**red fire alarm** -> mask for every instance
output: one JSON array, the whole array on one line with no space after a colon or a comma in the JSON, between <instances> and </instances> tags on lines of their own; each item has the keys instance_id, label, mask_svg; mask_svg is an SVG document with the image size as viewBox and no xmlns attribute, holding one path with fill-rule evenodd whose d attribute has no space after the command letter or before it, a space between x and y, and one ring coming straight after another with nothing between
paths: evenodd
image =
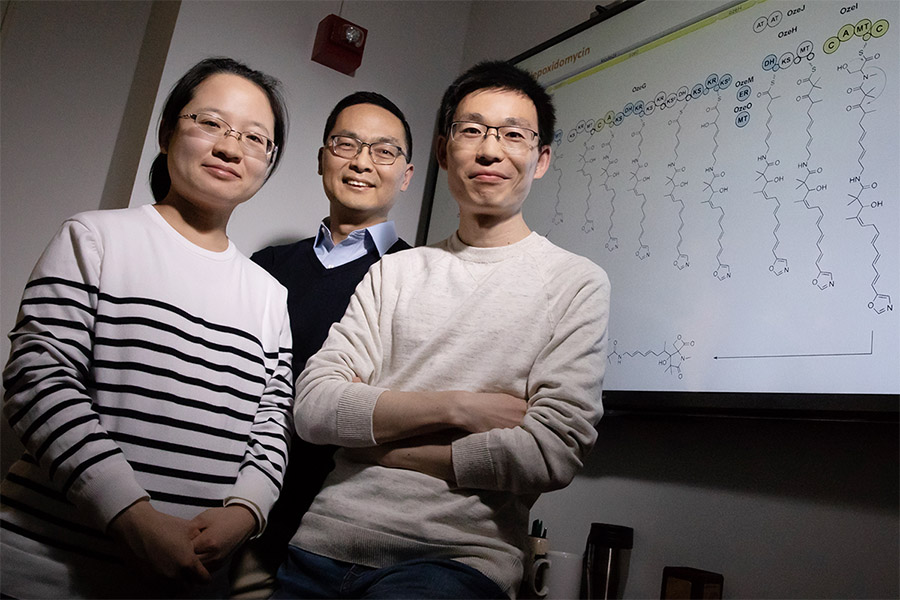
<instances>
[{"instance_id":1,"label":"red fire alarm","mask_svg":"<svg viewBox=\"0 0 900 600\"><path fill-rule=\"evenodd\" d=\"M312 55L312 60L348 75L352 75L361 63L362 57L367 35L367 30L331 13L319 23Z\"/></svg>"}]
</instances>

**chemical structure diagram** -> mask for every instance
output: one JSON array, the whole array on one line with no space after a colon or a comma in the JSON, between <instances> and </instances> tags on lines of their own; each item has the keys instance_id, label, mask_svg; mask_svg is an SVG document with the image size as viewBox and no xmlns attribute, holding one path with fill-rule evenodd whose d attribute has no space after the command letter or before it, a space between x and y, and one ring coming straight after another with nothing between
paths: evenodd
<instances>
[{"instance_id":1,"label":"chemical structure diagram","mask_svg":"<svg viewBox=\"0 0 900 600\"><path fill-rule=\"evenodd\" d=\"M852 36L850 26L843 27L834 38L830 38L825 47L833 48L832 53L837 52L841 44L857 36L866 42L857 53L858 58L851 63L841 63L836 69L846 74L855 84L848 87L847 92L850 99L846 109L849 114L858 115L860 135L857 141L860 151L857 161L859 169L849 177L850 183L857 185L859 189L848 195L851 199L847 205L857 212L848 217L860 227L871 231L872 258L871 267L874 274L871 283L873 295L867 307L879 315L894 309L890 295L881 291L878 285L881 275L877 267L881 256L878 244L880 233L877 221L871 213L885 207L884 200L878 195L878 183L865 173L867 148L865 142L867 131L866 118L876 110L874 104L883 92L887 81L886 72L878 65L882 54L867 50L869 39L882 37L888 30L890 24L885 20L878 20L873 24L867 19L863 19L852 28Z\"/></svg>"},{"instance_id":2,"label":"chemical structure diagram","mask_svg":"<svg viewBox=\"0 0 900 600\"><path fill-rule=\"evenodd\" d=\"M574 217L583 235L606 232L598 245L613 254L625 249L639 261L666 255L672 267L681 272L699 264L709 264L713 277L722 284L732 279L742 257L730 248L730 228L747 225L732 222L733 205L753 193L771 209L771 225L759 233L761 245L765 235L771 257L766 269L777 278L807 274L814 288L825 293L840 283L829 258L846 243L830 223L838 211L870 235L871 296L866 305L877 314L893 311L892 295L884 289L879 264L882 258L882 235L877 216L886 204L868 160L867 136L888 78L882 53L869 48L891 30L888 19L863 19L815 42L814 36L759 56L755 73L733 63L694 82L665 88L648 98L630 100L616 108L600 110L601 117L576 119L574 126L556 130L552 171L557 182L551 229ZM843 209L835 203L835 180L842 175L834 167L833 149L823 142L823 123L835 118L823 110L825 98L834 101L836 84L846 88L846 116L858 130L858 157L849 181L856 186ZM784 212L789 202L799 205L808 215L801 228L812 234L802 255L783 252L784 235L797 235L800 225L786 232L784 218L798 215ZM661 200L671 206L671 246L661 248L646 227L650 218L659 214ZM733 161L737 132L751 130L761 139L754 163ZM776 10L753 21L754 34L783 26L795 15ZM700 246L695 239L691 245L685 235L700 230L710 236L702 262L696 254ZM845 52L856 55L825 75L820 60L830 61ZM647 146L669 146L669 157L645 152ZM698 225L696 206L706 207L709 225ZM801 35L795 23L777 36ZM579 176L579 183L564 190L564 179ZM572 213L576 199L581 205L577 217ZM796 164L796 174L787 172L790 164ZM731 152L724 160L720 155L723 149ZM736 70L742 74L738 81L731 73ZM769 77L755 84L761 73ZM685 139L692 140L685 153Z\"/></svg>"},{"instance_id":3,"label":"chemical structure diagram","mask_svg":"<svg viewBox=\"0 0 900 600\"><path fill-rule=\"evenodd\" d=\"M759 355L758 364L786 355L825 356L817 349L828 344L819 323L840 323L847 335L858 325L874 332L876 343L896 323L893 302L900 289L897 215L900 211L896 168L887 158L897 155L896 116L898 78L897 32L884 4L861 0L852 7L829 1L788 7L786 2L746 3L745 13L709 38L733 40L722 53L696 54L706 34L698 27L682 35L699 39L652 55L662 44L626 54L608 66L551 87L559 117L549 171L532 187L544 201L526 211L526 219L551 240L594 260L608 271L615 291L625 296L610 334L608 362L613 380L639 376L655 366L677 387L692 367L705 370L723 342L748 348L734 353L729 366ZM774 340L747 324L759 322L785 329L791 340ZM703 335L689 340L678 333L703 326ZM694 339L710 356L698 356ZM700 318L699 306L716 307ZM715 371L724 373L725 361L716 361ZM783 351L788 342L804 351Z\"/></svg>"},{"instance_id":4,"label":"chemical structure diagram","mask_svg":"<svg viewBox=\"0 0 900 600\"><path fill-rule=\"evenodd\" d=\"M686 341L680 333L671 344L664 342L662 350L624 351L618 351L618 340L613 340L612 350L608 354L608 363L613 364L621 364L625 359L650 358L655 359L658 366L664 369L667 374L675 375L679 379L683 379L684 375L682 368L685 362L691 358L685 353L696 344L693 340Z\"/></svg>"},{"instance_id":5,"label":"chemical structure diagram","mask_svg":"<svg viewBox=\"0 0 900 600\"><path fill-rule=\"evenodd\" d=\"M644 188L651 183L656 167L643 157L643 146L656 140L645 140L644 129L649 126L647 120L655 113L679 111L670 121L680 130L680 118L686 103L712 97L713 104L703 109L709 117L699 126L711 132L709 165L701 176L703 200L716 215L719 230L716 240L716 265L712 274L721 281L731 277L731 266L721 261L725 250L723 239L726 234L724 226L725 210L719 199L729 191L723 180L726 172L716 168L720 112L718 106L722 99L721 92L731 86L733 79L731 74L708 74L703 82L680 86L675 92L659 91L652 100L629 102L620 111L610 110L596 120L582 119L563 136L563 130L556 131L554 143L557 150L552 167L556 175L557 187L552 223L557 226L564 221L561 183L565 170L559 166L568 151L563 146L564 142L577 149L578 159L574 172L585 178L586 191L583 232L590 233L597 229L591 206L595 202L591 188L600 187L603 193L595 201L607 201L609 208L607 237L604 247L612 253L620 248L620 237L616 232L618 203L633 200L639 214L633 254L639 260L649 259L651 252L644 225L647 219L651 199ZM674 160L667 165L672 171L664 176L670 190L664 195L680 207L677 231L679 241L674 249L673 265L680 270L690 266L690 256L681 249L686 186L690 183L686 178L686 167L678 162L679 131L675 131ZM615 133L632 122L638 124L627 134L631 141L628 147L634 154L627 158L616 153L625 150L625 144L613 145ZM598 145L596 141L605 131L608 136ZM615 185L613 179L626 182L625 187ZM599 156L588 155L599 148ZM594 167L595 173L590 172L587 167ZM616 168L621 164L626 170Z\"/></svg>"},{"instance_id":6,"label":"chemical structure diagram","mask_svg":"<svg viewBox=\"0 0 900 600\"><path fill-rule=\"evenodd\" d=\"M682 189L689 183L684 177L686 167L679 162L679 149L681 142L679 136L681 129L681 116L684 111L683 107L676 117L668 121L669 127L676 126L673 135L675 142L672 152L673 157L666 167L672 171L666 173L665 184L667 189L664 196L678 206L678 220L677 235L678 239L675 249L676 255L673 264L679 271L691 266L689 256L683 252L682 247L684 242L683 231L685 224L684 219L685 201Z\"/></svg>"}]
</instances>

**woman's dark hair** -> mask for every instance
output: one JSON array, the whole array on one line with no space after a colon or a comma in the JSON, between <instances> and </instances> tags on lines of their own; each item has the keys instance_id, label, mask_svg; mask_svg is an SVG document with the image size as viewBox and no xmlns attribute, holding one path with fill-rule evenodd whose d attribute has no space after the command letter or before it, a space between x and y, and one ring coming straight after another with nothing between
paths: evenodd
<instances>
[{"instance_id":1,"label":"woman's dark hair","mask_svg":"<svg viewBox=\"0 0 900 600\"><path fill-rule=\"evenodd\" d=\"M276 79L230 58L214 57L202 60L181 77L169 93L161 113L158 134L158 141L161 147L166 147L175 129L182 110L193 99L195 89L210 76L221 73L238 75L259 86L267 97L274 116L274 142L277 147L272 157L266 180L270 177L280 163L288 131L288 116L285 102L281 90L281 83ZM154 198L158 201L163 200L169 192L171 181L168 170L166 154L159 153L152 163L150 170L150 184Z\"/></svg>"},{"instance_id":2,"label":"woman's dark hair","mask_svg":"<svg viewBox=\"0 0 900 600\"><path fill-rule=\"evenodd\" d=\"M505 61L485 61L475 65L457 78L448 88L443 97L438 117L438 132L442 135L448 135L450 126L459 103L470 93L486 89L492 89L517 92L523 94L532 101L537 111L539 142L541 146L550 144L553 139L555 123L555 110L551 98L542 85L537 82L529 73Z\"/></svg>"},{"instance_id":3,"label":"woman's dark hair","mask_svg":"<svg viewBox=\"0 0 900 600\"><path fill-rule=\"evenodd\" d=\"M412 138L410 126L403 112L390 100L379 93L366 91L358 91L345 97L337 103L326 120L323 136L323 145L328 145L328 137L334 126L341 112L348 107L360 104L371 104L382 108L390 112L400 120L404 128L406 147L406 154L407 162L411 162L412 150Z\"/></svg>"}]
</instances>

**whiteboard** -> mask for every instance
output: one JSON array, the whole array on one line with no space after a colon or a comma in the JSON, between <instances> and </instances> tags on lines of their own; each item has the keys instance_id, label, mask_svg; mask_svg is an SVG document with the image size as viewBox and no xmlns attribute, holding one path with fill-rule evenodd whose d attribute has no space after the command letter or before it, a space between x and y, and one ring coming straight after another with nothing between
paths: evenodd
<instances>
[{"instance_id":1,"label":"whiteboard","mask_svg":"<svg viewBox=\"0 0 900 600\"><path fill-rule=\"evenodd\" d=\"M548 87L558 111L551 168L534 186L522 212L531 228L562 247L591 258L609 273L612 291L605 397L618 406L750 408L897 412L900 386L900 226L900 109L900 3L893 0L815 1L750 0L745 2L644 2L513 59ZM434 243L456 230L457 213L442 173L438 174L425 242Z\"/></svg>"}]
</instances>

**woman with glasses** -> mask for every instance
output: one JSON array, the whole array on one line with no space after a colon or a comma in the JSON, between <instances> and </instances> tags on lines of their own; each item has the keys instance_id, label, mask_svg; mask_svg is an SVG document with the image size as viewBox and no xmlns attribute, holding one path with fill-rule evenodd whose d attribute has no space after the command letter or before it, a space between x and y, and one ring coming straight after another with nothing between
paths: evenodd
<instances>
[{"instance_id":1,"label":"woman with glasses","mask_svg":"<svg viewBox=\"0 0 900 600\"><path fill-rule=\"evenodd\" d=\"M2 483L0 594L13 597L157 597L222 596L227 590L224 566L234 548L263 530L267 514L280 490L291 427L291 342L285 289L235 248L225 233L233 208L251 198L277 167L286 136L287 116L277 80L227 58L200 61L177 82L163 107L158 136L161 151L151 167L151 187L157 204L119 210L81 213L65 222L38 262L24 292L3 381L6 391L5 416L26 450Z\"/></svg>"}]
</instances>

